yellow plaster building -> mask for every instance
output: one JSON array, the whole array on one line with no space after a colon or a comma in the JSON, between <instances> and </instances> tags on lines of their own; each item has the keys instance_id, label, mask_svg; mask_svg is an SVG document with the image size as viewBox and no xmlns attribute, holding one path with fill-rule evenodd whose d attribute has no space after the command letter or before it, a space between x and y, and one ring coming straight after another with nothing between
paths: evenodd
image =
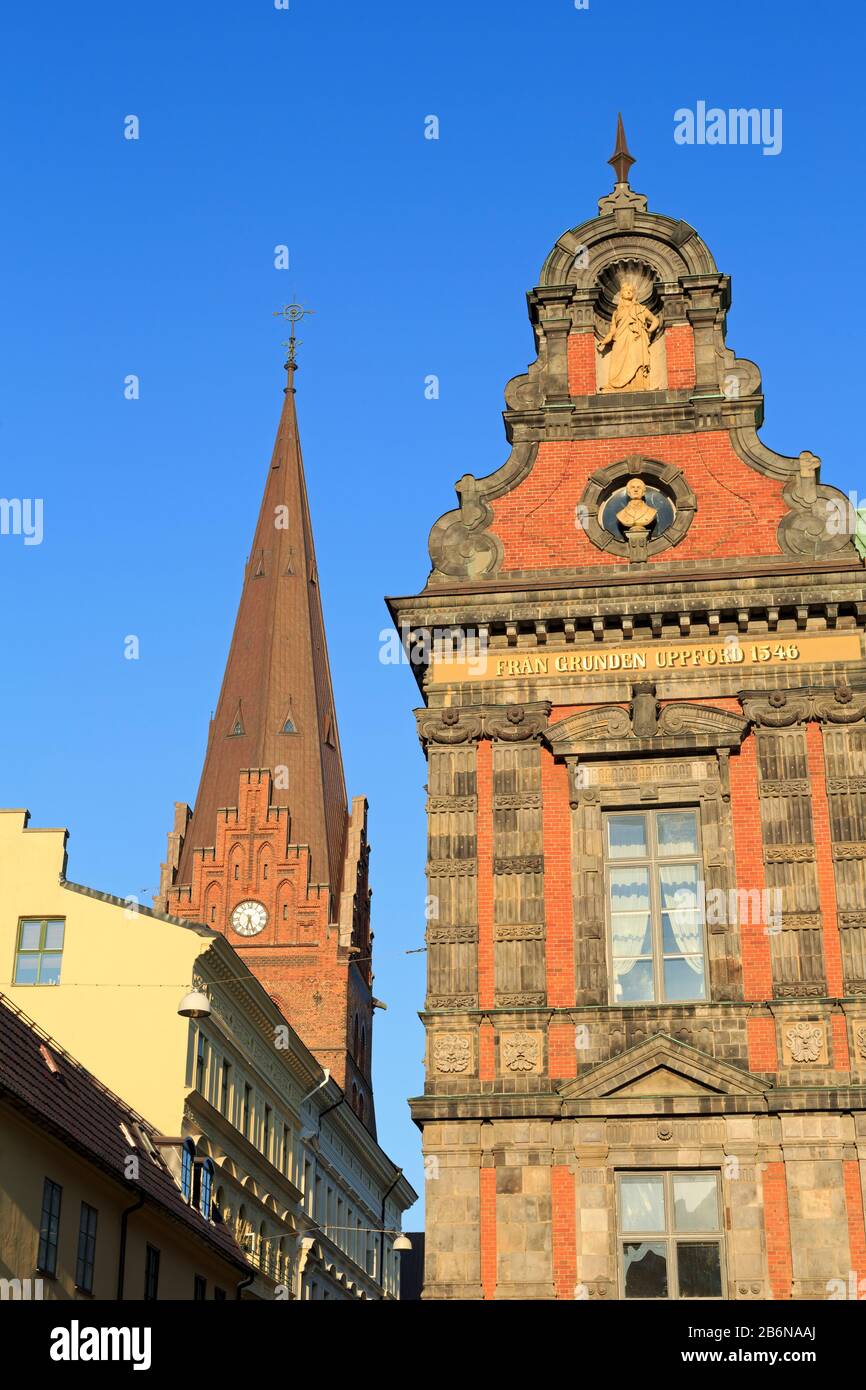
<instances>
[{"instance_id":1,"label":"yellow plaster building","mask_svg":"<svg viewBox=\"0 0 866 1390\"><path fill-rule=\"evenodd\" d=\"M111 1090L121 1096L163 1136L163 1153L183 1190L192 1189L192 1173L211 1160L214 1207L246 1252L252 1276L247 1296L278 1298L396 1298L399 1294L398 1254L392 1248L404 1211L417 1199L412 1187L390 1160L223 934L68 881L65 830L29 828L27 811L0 811L0 991ZM203 1017L188 1017L178 1009L192 989L207 995Z\"/></svg>"}]
</instances>

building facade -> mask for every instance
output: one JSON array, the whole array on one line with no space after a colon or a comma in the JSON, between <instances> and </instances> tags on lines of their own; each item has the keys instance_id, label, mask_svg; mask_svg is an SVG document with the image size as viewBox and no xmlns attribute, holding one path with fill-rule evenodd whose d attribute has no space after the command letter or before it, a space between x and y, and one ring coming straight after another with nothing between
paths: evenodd
<instances>
[{"instance_id":1,"label":"building facade","mask_svg":"<svg viewBox=\"0 0 866 1390\"><path fill-rule=\"evenodd\" d=\"M399 1293L398 1254L392 1250L403 1212L417 1196L350 1103L222 932L138 906L68 880L65 831L30 828L25 811L2 811L0 815L0 957L5 963L0 992L141 1117L181 1200L204 1218L210 1233L228 1230L247 1262L242 1297L274 1299L392 1299ZM136 1153L115 1146L105 1155L116 1183L134 1187L123 1166ZM0 1160L0 1193L16 1207L6 1151ZM207 1167L211 1202L202 1212L199 1176ZM33 1268L17 1269L7 1253L8 1278L32 1278ZM149 1217L130 1217L130 1231ZM192 1016L187 995L196 990ZM140 1297L131 1283L126 1297Z\"/></svg>"},{"instance_id":2,"label":"building facade","mask_svg":"<svg viewBox=\"0 0 866 1390\"><path fill-rule=\"evenodd\" d=\"M428 762L428 963L425 1090L410 1105L424 1138L427 1214L426 1299L842 1298L866 1295L866 661L866 576L849 499L820 480L817 456L781 457L758 437L763 415L760 370L726 345L730 282L691 225L654 212L629 183L630 156L619 125L614 186L593 217L557 239L527 300L538 357L505 391L509 459L492 475L457 482L459 504L430 531L431 574L422 593L389 600L422 689L417 725Z\"/></svg>"},{"instance_id":3,"label":"building facade","mask_svg":"<svg viewBox=\"0 0 866 1390\"><path fill-rule=\"evenodd\" d=\"M189 1192L176 1182L166 1155L172 1150L158 1132L8 1001L0 999L0 1298L23 1300L229 1300L248 1282L248 1263L229 1225L211 1220L211 1172L205 1159L187 1165Z\"/></svg>"}]
</instances>

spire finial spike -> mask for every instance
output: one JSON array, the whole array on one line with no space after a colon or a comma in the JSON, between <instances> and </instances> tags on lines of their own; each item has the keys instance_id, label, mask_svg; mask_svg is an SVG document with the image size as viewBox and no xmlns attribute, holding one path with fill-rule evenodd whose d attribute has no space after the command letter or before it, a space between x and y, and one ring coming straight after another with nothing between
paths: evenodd
<instances>
[{"instance_id":1,"label":"spire finial spike","mask_svg":"<svg viewBox=\"0 0 866 1390\"><path fill-rule=\"evenodd\" d=\"M615 151L607 162L613 167L615 171L617 184L628 184L628 176L631 167L635 162L628 149L621 113L618 113Z\"/></svg>"},{"instance_id":2,"label":"spire finial spike","mask_svg":"<svg viewBox=\"0 0 866 1390\"><path fill-rule=\"evenodd\" d=\"M280 316L291 323L290 339L282 344L287 350L287 359L284 365L291 377L297 367L296 350L302 341L295 336L295 324L303 318L316 312L311 309L305 308L297 302L293 302L274 312L272 316Z\"/></svg>"}]
</instances>

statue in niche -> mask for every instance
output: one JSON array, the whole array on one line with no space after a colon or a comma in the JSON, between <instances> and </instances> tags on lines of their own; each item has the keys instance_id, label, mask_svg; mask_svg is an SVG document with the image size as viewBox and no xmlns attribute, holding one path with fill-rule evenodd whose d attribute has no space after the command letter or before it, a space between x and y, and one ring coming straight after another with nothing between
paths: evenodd
<instances>
[{"instance_id":1,"label":"statue in niche","mask_svg":"<svg viewBox=\"0 0 866 1390\"><path fill-rule=\"evenodd\" d=\"M597 350L601 355L611 343L610 368L607 385L601 389L609 391L642 390L648 389L650 369L650 340L660 324L658 318L637 299L634 286L628 282L622 286L608 335L597 343Z\"/></svg>"},{"instance_id":2,"label":"statue in niche","mask_svg":"<svg viewBox=\"0 0 866 1390\"><path fill-rule=\"evenodd\" d=\"M657 510L645 501L646 485L640 477L632 477L626 485L626 494L630 500L617 514L617 520L625 531L647 531L657 519Z\"/></svg>"}]
</instances>

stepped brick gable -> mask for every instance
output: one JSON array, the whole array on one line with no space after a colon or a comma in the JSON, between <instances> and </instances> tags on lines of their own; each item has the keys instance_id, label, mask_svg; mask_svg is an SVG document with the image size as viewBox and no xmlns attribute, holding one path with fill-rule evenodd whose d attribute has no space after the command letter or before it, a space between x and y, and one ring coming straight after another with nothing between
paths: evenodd
<instances>
[{"instance_id":1,"label":"stepped brick gable","mask_svg":"<svg viewBox=\"0 0 866 1390\"><path fill-rule=\"evenodd\" d=\"M619 122L614 186L593 216L556 240L527 299L537 358L505 387L508 459L486 477L465 473L456 484L458 505L432 525L428 582L420 593L388 600L422 694L416 725L430 767L425 1091L410 1102L427 1157L426 1299L840 1298L866 1275L863 1260L866 1081L866 579L849 499L822 478L817 455L780 456L764 443L760 369L726 344L731 282L688 222L654 212L627 180L632 160Z\"/></svg>"}]
</instances>

